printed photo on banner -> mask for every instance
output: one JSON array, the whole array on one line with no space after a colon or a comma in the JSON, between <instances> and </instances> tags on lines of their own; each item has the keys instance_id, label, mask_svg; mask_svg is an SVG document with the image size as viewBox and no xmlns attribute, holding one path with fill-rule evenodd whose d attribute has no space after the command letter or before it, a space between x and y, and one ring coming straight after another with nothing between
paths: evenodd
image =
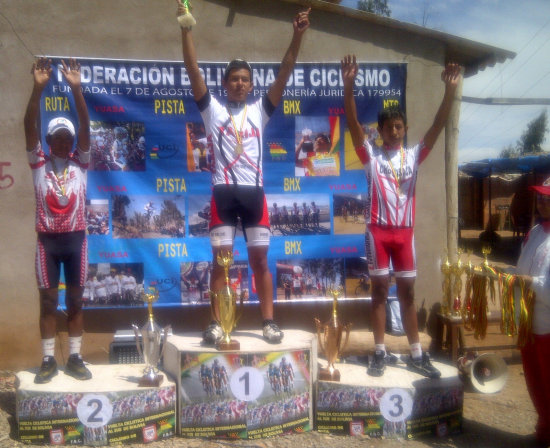
<instances>
[{"instance_id":1,"label":"printed photo on banner","mask_svg":"<svg viewBox=\"0 0 550 448\"><path fill-rule=\"evenodd\" d=\"M90 263L88 269L88 277L85 283L83 297L83 303L85 307L139 306L143 305L140 295L144 290L144 267L143 263Z\"/></svg>"},{"instance_id":2,"label":"printed photo on banner","mask_svg":"<svg viewBox=\"0 0 550 448\"><path fill-rule=\"evenodd\" d=\"M145 171L145 166L146 147L145 138L145 125L141 122L116 122L90 121L91 142L91 159L89 169L93 171Z\"/></svg>"},{"instance_id":3,"label":"printed photo on banner","mask_svg":"<svg viewBox=\"0 0 550 448\"><path fill-rule=\"evenodd\" d=\"M186 136L187 158L187 168L189 172L209 172L213 171L213 166L214 160L211 145L208 145L204 125L202 122L188 122L186 125Z\"/></svg>"},{"instance_id":4,"label":"printed photo on banner","mask_svg":"<svg viewBox=\"0 0 550 448\"><path fill-rule=\"evenodd\" d=\"M330 234L330 207L329 196L326 194L304 194L300 195L278 194L268 194L266 197L270 220L271 231L273 236L304 235L326 235Z\"/></svg>"},{"instance_id":5,"label":"printed photo on banner","mask_svg":"<svg viewBox=\"0 0 550 448\"><path fill-rule=\"evenodd\" d=\"M339 176L340 172L340 121L339 116L319 117L297 116L295 120L295 175L299 177L304 176Z\"/></svg>"},{"instance_id":6,"label":"printed photo on banner","mask_svg":"<svg viewBox=\"0 0 550 448\"><path fill-rule=\"evenodd\" d=\"M367 203L366 199L367 197L366 193L334 193L333 200L334 234L364 234L365 230L365 214Z\"/></svg>"},{"instance_id":7,"label":"printed photo on banner","mask_svg":"<svg viewBox=\"0 0 550 448\"><path fill-rule=\"evenodd\" d=\"M185 237L185 197L178 195L169 197L156 195L144 196L112 195L112 222L114 238L180 238Z\"/></svg>"},{"instance_id":8,"label":"printed photo on banner","mask_svg":"<svg viewBox=\"0 0 550 448\"><path fill-rule=\"evenodd\" d=\"M273 352L261 355L254 355L254 368L261 376L264 383L262 393L254 400L249 402L247 424L249 435L254 436L254 431L261 428L264 432L272 429L277 430L281 433L286 432L280 426L289 422L298 422L309 416L310 399L309 392L310 373L309 368L309 352L301 351L291 352Z\"/></svg>"},{"instance_id":9,"label":"printed photo on banner","mask_svg":"<svg viewBox=\"0 0 550 448\"><path fill-rule=\"evenodd\" d=\"M193 262L184 262L180 264L181 304L205 304L210 305L210 295L209 288L212 265L212 261ZM243 303L250 300L250 293L248 269L248 264L244 261L234 261L229 270L229 276L230 286L235 292L238 302L242 299Z\"/></svg>"},{"instance_id":10,"label":"printed photo on banner","mask_svg":"<svg viewBox=\"0 0 550 448\"><path fill-rule=\"evenodd\" d=\"M109 227L109 201L106 199L90 199L86 201L86 215L87 235L108 235L110 230Z\"/></svg>"},{"instance_id":11,"label":"printed photo on banner","mask_svg":"<svg viewBox=\"0 0 550 448\"><path fill-rule=\"evenodd\" d=\"M371 296L371 282L367 273L368 269L366 257L356 257L354 258L346 258L345 267L345 297L350 298L363 298Z\"/></svg>"},{"instance_id":12,"label":"printed photo on banner","mask_svg":"<svg viewBox=\"0 0 550 448\"><path fill-rule=\"evenodd\" d=\"M276 276L277 288L276 301L324 298L327 296L327 289L334 287L343 286L344 278L344 258L339 258L335 259L331 258L323 259L304 259L278 260L276 266Z\"/></svg>"},{"instance_id":13,"label":"printed photo on banner","mask_svg":"<svg viewBox=\"0 0 550 448\"><path fill-rule=\"evenodd\" d=\"M198 353L182 353L180 401L181 399L181 426L183 435L190 433L200 433L202 427L206 431L211 431L214 426L227 428L216 435L222 435L231 431L237 435L246 430L246 402L235 397L231 390L230 383L232 375L246 363L246 355L236 354Z\"/></svg>"}]
</instances>

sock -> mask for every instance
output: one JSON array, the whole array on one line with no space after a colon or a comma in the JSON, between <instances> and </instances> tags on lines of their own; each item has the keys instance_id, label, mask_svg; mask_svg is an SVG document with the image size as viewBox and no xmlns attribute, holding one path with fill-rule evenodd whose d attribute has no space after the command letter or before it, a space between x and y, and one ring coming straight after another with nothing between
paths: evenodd
<instances>
[{"instance_id":1,"label":"sock","mask_svg":"<svg viewBox=\"0 0 550 448\"><path fill-rule=\"evenodd\" d=\"M264 319L262 325L262 327L267 325L271 323L274 323L274 320L272 319Z\"/></svg>"},{"instance_id":2,"label":"sock","mask_svg":"<svg viewBox=\"0 0 550 448\"><path fill-rule=\"evenodd\" d=\"M43 356L49 356L53 357L54 356L55 344L55 338L50 338L46 339L41 339L42 345Z\"/></svg>"},{"instance_id":3,"label":"sock","mask_svg":"<svg viewBox=\"0 0 550 448\"><path fill-rule=\"evenodd\" d=\"M382 351L385 355L386 353L385 344L375 344L375 351Z\"/></svg>"},{"instance_id":4,"label":"sock","mask_svg":"<svg viewBox=\"0 0 550 448\"><path fill-rule=\"evenodd\" d=\"M74 354L79 355L80 353L82 339L82 335L78 337L69 337L68 339L69 351L69 355L73 355Z\"/></svg>"},{"instance_id":5,"label":"sock","mask_svg":"<svg viewBox=\"0 0 550 448\"><path fill-rule=\"evenodd\" d=\"M420 342L416 343L414 343L410 345L411 354L412 358L417 360L418 359L422 358L422 348Z\"/></svg>"}]
</instances>

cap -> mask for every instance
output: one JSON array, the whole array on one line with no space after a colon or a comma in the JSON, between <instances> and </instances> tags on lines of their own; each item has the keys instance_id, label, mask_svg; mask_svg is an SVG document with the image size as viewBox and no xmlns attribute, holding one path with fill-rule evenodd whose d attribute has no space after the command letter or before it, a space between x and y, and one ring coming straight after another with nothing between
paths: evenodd
<instances>
[{"instance_id":1,"label":"cap","mask_svg":"<svg viewBox=\"0 0 550 448\"><path fill-rule=\"evenodd\" d=\"M231 71L231 70L240 69L245 69L249 71L252 76L252 70L250 64L246 61L242 59L235 59L230 62L226 66L224 75L224 79L226 82L228 78Z\"/></svg>"},{"instance_id":2,"label":"cap","mask_svg":"<svg viewBox=\"0 0 550 448\"><path fill-rule=\"evenodd\" d=\"M75 130L74 126L72 122L66 118L62 117L58 117L51 120L48 125L47 131L47 135L51 136L56 132L62 129L67 129L74 138L75 135Z\"/></svg>"},{"instance_id":3,"label":"cap","mask_svg":"<svg viewBox=\"0 0 550 448\"><path fill-rule=\"evenodd\" d=\"M550 195L550 177L547 177L542 183L540 186L531 186L530 189L533 190L538 193L544 195Z\"/></svg>"}]
</instances>

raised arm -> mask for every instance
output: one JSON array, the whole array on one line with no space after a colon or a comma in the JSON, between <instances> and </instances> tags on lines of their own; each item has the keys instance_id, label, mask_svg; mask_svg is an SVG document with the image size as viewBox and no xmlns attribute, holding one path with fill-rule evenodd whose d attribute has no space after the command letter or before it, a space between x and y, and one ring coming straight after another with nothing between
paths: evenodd
<instances>
[{"instance_id":1,"label":"raised arm","mask_svg":"<svg viewBox=\"0 0 550 448\"><path fill-rule=\"evenodd\" d=\"M448 63L440 76L445 84L445 93L439 108L435 116L433 124L426 133L424 137L424 143L427 148L432 148L445 125L449 115L455 97L456 89L460 80L461 72L462 69L460 65L453 63Z\"/></svg>"},{"instance_id":2,"label":"raised arm","mask_svg":"<svg viewBox=\"0 0 550 448\"><path fill-rule=\"evenodd\" d=\"M347 55L342 59L341 64L342 76L344 84L344 103L347 123L351 136L354 148L361 146L364 142L365 135L362 127L358 120L355 101L353 93L354 83L358 68L355 55Z\"/></svg>"},{"instance_id":3,"label":"raised arm","mask_svg":"<svg viewBox=\"0 0 550 448\"><path fill-rule=\"evenodd\" d=\"M308 29L310 24L309 19L309 15L311 8L306 9L308 10L298 13L295 17L293 23L293 36L290 44L284 56L279 69L278 74L274 82L271 86L267 94L268 97L273 106L277 106L281 99L287 82L296 62L304 33Z\"/></svg>"},{"instance_id":4,"label":"raised arm","mask_svg":"<svg viewBox=\"0 0 550 448\"><path fill-rule=\"evenodd\" d=\"M44 58L40 58L33 63L31 71L34 81L33 89L29 100L24 118L24 125L26 141L26 149L29 151L34 149L39 141L40 137L40 126L38 122L39 110L39 105L42 92L50 80L52 71L51 65L51 61Z\"/></svg>"},{"instance_id":5,"label":"raised arm","mask_svg":"<svg viewBox=\"0 0 550 448\"><path fill-rule=\"evenodd\" d=\"M77 147L82 151L87 153L90 149L90 121L87 107L81 88L81 69L80 64L75 61L75 59L70 59L68 66L63 59L61 71L68 83L71 89L75 103L78 119Z\"/></svg>"},{"instance_id":6,"label":"raised arm","mask_svg":"<svg viewBox=\"0 0 550 448\"><path fill-rule=\"evenodd\" d=\"M202 78L197 61L195 48L190 27L181 27L182 44L184 64L191 82L191 85L195 101L200 100L207 92L207 88L203 78ZM178 6L177 15L178 17L186 13L187 9L181 1L177 0Z\"/></svg>"}]
</instances>

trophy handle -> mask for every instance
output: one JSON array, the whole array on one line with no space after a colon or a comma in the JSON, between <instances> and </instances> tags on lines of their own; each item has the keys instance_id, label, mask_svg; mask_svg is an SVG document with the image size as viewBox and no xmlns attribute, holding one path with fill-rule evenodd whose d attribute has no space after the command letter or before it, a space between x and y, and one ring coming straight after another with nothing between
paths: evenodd
<instances>
[{"instance_id":1,"label":"trophy handle","mask_svg":"<svg viewBox=\"0 0 550 448\"><path fill-rule=\"evenodd\" d=\"M241 293L240 297L239 306L239 312L235 320L235 327L237 324L240 320L244 312L243 294Z\"/></svg>"},{"instance_id":2,"label":"trophy handle","mask_svg":"<svg viewBox=\"0 0 550 448\"><path fill-rule=\"evenodd\" d=\"M219 319L216 317L214 309L214 304L217 299L217 295L214 291L210 290L209 289L210 303L210 308L212 319L216 321L217 322L219 322Z\"/></svg>"},{"instance_id":3,"label":"trophy handle","mask_svg":"<svg viewBox=\"0 0 550 448\"><path fill-rule=\"evenodd\" d=\"M136 345L138 352L141 358L145 360L141 346L140 341L139 342L140 335L139 328L134 324L132 324L133 329L135 334L136 340Z\"/></svg>"},{"instance_id":4,"label":"trophy handle","mask_svg":"<svg viewBox=\"0 0 550 448\"><path fill-rule=\"evenodd\" d=\"M318 340L319 346L323 352L325 352L325 348L321 337L321 328L323 328L323 326L319 319L315 318L314 319L315 325L316 325Z\"/></svg>"},{"instance_id":5,"label":"trophy handle","mask_svg":"<svg viewBox=\"0 0 550 448\"><path fill-rule=\"evenodd\" d=\"M346 349L347 345L349 341L349 337L352 325L352 323L347 323L349 324L345 325L344 330L346 331L346 335L344 343L340 348L339 350L340 354L344 353Z\"/></svg>"},{"instance_id":6,"label":"trophy handle","mask_svg":"<svg viewBox=\"0 0 550 448\"><path fill-rule=\"evenodd\" d=\"M164 333L162 341L163 346L161 352L159 356L159 359L162 358L165 350L166 349L168 334L171 330L171 325L167 325L169 326L164 327L163 331Z\"/></svg>"}]
</instances>

